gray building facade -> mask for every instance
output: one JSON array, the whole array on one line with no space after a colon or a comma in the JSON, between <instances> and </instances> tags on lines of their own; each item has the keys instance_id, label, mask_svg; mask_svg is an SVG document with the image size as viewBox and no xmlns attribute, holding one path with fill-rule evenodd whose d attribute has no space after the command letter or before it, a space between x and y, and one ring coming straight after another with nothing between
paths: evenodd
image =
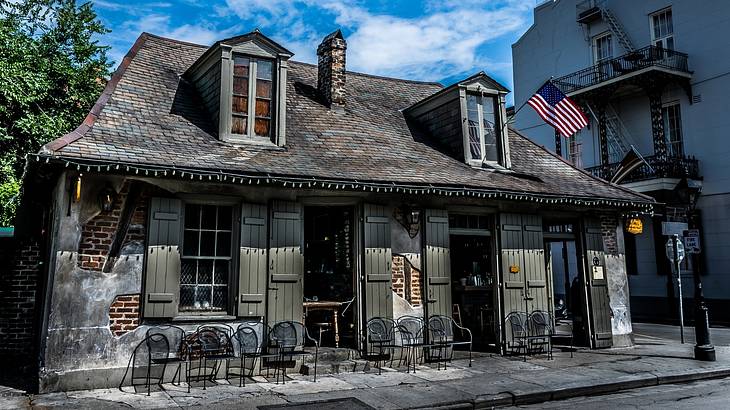
<instances>
[{"instance_id":1,"label":"gray building facade","mask_svg":"<svg viewBox=\"0 0 730 410\"><path fill-rule=\"evenodd\" d=\"M590 121L589 126L570 138L559 136L528 107L517 111L513 126L530 138L595 176L610 180L622 158L633 145L651 166L642 166L620 183L624 186L652 196L667 206L652 215L642 215L644 234L625 236L633 318L673 322L678 316L678 286L664 249L663 222L684 222L700 231L701 252L686 259L682 265L686 317L692 317L692 270L699 269L710 308L710 322L728 322L728 292L730 288L730 167L726 159L730 151L727 135L730 117L724 113L727 108L726 96L730 86L730 4L724 1L654 0L636 2L625 0L554 0L539 4L534 11L534 23L513 46L515 107L521 107L544 82L550 79L564 92L582 106ZM679 197L675 188L683 180L703 187L694 211L686 199Z\"/></svg>"}]
</instances>

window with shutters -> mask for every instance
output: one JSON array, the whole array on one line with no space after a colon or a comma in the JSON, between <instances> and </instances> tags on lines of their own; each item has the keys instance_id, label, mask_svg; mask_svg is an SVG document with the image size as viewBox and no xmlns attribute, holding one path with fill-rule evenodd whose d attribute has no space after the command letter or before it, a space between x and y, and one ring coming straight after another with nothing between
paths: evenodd
<instances>
[{"instance_id":1,"label":"window with shutters","mask_svg":"<svg viewBox=\"0 0 730 410\"><path fill-rule=\"evenodd\" d=\"M272 112L274 92L274 63L271 59L255 58L242 55L234 55L233 62L233 79L231 117L231 134L238 137L243 137L254 140L270 141L272 122Z\"/></svg>"},{"instance_id":2,"label":"window with shutters","mask_svg":"<svg viewBox=\"0 0 730 410\"><path fill-rule=\"evenodd\" d=\"M233 242L233 208L229 206L207 205L187 203L184 209L184 230L181 260L180 285L180 300L178 308L180 312L226 312L230 306L228 298L231 273Z\"/></svg>"}]
</instances>

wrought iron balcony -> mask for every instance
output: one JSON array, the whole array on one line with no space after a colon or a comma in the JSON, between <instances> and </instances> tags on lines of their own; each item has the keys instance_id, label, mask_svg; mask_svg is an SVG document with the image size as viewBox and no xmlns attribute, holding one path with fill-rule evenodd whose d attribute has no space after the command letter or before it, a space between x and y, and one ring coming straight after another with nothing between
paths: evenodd
<instances>
[{"instance_id":1,"label":"wrought iron balcony","mask_svg":"<svg viewBox=\"0 0 730 410\"><path fill-rule=\"evenodd\" d=\"M605 6L605 0L584 0L576 3L576 21L579 23L588 23L597 19L601 17L601 8Z\"/></svg>"},{"instance_id":2,"label":"wrought iron balcony","mask_svg":"<svg viewBox=\"0 0 730 410\"><path fill-rule=\"evenodd\" d=\"M639 74L652 71L658 71L669 74L677 74L687 78L691 77L691 73L688 68L688 58L687 54L672 50L654 46L648 46L615 58L602 61L592 66L553 80L553 83L568 95L574 95L583 92L605 83L619 81L623 78L635 77Z\"/></svg>"},{"instance_id":3,"label":"wrought iron balcony","mask_svg":"<svg viewBox=\"0 0 730 410\"><path fill-rule=\"evenodd\" d=\"M699 171L698 160L693 157L681 156L682 157L673 156L669 157L647 156L644 158L651 167L647 167L645 164L632 171L621 183L634 182L662 178L680 178L685 177L695 179L699 179ZM614 175L620 164L618 162L605 165L601 165L587 168L585 170L594 176L606 180L610 180Z\"/></svg>"}]
</instances>

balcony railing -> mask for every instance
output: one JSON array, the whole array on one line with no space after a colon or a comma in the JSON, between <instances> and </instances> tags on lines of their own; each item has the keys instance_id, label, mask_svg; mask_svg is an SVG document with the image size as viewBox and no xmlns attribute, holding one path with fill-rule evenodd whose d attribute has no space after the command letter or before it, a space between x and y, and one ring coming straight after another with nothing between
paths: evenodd
<instances>
[{"instance_id":1,"label":"balcony railing","mask_svg":"<svg viewBox=\"0 0 730 410\"><path fill-rule=\"evenodd\" d=\"M698 160L693 157L668 157L646 156L644 158L650 166L643 165L632 171L622 182L623 183L640 181L661 178L680 178L685 177L695 179L699 178L699 171ZM595 176L609 181L614 175L620 164L621 163L614 163L603 165L586 168L585 170Z\"/></svg>"},{"instance_id":2,"label":"balcony railing","mask_svg":"<svg viewBox=\"0 0 730 410\"><path fill-rule=\"evenodd\" d=\"M602 61L592 66L570 74L554 79L553 83L561 89L564 93L568 94L650 67L661 68L680 72L689 73L687 54L655 46L648 46L615 58Z\"/></svg>"}]
</instances>

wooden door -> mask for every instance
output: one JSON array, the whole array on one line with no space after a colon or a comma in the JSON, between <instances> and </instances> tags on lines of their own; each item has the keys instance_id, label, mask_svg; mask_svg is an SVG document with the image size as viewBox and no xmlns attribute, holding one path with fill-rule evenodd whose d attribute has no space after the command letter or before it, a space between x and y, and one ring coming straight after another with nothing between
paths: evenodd
<instances>
[{"instance_id":1,"label":"wooden door","mask_svg":"<svg viewBox=\"0 0 730 410\"><path fill-rule=\"evenodd\" d=\"M280 321L291 320L301 322L303 318L303 238L301 206L297 202L279 201L273 201L271 205L271 217L269 241L269 254L267 316L270 325Z\"/></svg>"},{"instance_id":2,"label":"wooden door","mask_svg":"<svg viewBox=\"0 0 730 410\"><path fill-rule=\"evenodd\" d=\"M584 279L588 292L587 314L590 319L591 339L592 347L597 348L612 347L612 335L611 312L605 266L605 256L601 226L599 219L585 219L585 226L585 275Z\"/></svg>"},{"instance_id":3,"label":"wooden door","mask_svg":"<svg viewBox=\"0 0 730 410\"><path fill-rule=\"evenodd\" d=\"M178 311L180 288L181 258L180 246L181 242L181 236L182 202L178 199L153 197L150 202L145 269L145 295L143 305L143 318L170 318L176 316Z\"/></svg>"},{"instance_id":4,"label":"wooden door","mask_svg":"<svg viewBox=\"0 0 730 410\"><path fill-rule=\"evenodd\" d=\"M240 229L241 234L239 264L238 311L238 316L256 317L264 317L267 284L268 222L268 210L266 204L256 204L244 203L241 208Z\"/></svg>"},{"instance_id":5,"label":"wooden door","mask_svg":"<svg viewBox=\"0 0 730 410\"><path fill-rule=\"evenodd\" d=\"M550 310L547 292L547 274L545 265L546 261L543 237L543 232L542 219L540 215L522 215L523 254L527 296L528 296L528 314L537 310L547 312Z\"/></svg>"},{"instance_id":6,"label":"wooden door","mask_svg":"<svg viewBox=\"0 0 730 410\"><path fill-rule=\"evenodd\" d=\"M374 317L382 317L393 318L392 281L391 265L392 261L390 219L390 209L385 206L369 204L364 204L363 210L364 258L364 269L365 317L366 321Z\"/></svg>"},{"instance_id":7,"label":"wooden door","mask_svg":"<svg viewBox=\"0 0 730 410\"><path fill-rule=\"evenodd\" d=\"M452 312L451 303L452 298L451 291L451 266L449 242L449 235L448 212L444 210L430 210L425 211L424 263L427 310L427 316L440 315L451 316Z\"/></svg>"}]
</instances>

